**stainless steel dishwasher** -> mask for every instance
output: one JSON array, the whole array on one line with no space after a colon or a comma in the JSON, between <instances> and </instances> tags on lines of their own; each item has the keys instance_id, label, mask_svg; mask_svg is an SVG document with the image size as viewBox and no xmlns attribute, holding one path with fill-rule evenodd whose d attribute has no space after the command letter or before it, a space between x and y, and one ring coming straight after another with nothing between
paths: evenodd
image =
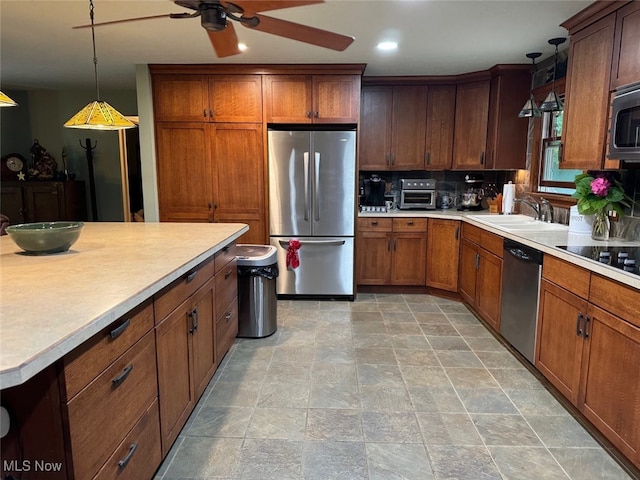
<instances>
[{"instance_id":1,"label":"stainless steel dishwasher","mask_svg":"<svg viewBox=\"0 0 640 480\"><path fill-rule=\"evenodd\" d=\"M503 261L501 314L500 333L510 344L532 363L534 363L537 316L541 272L543 260L543 253L530 247L505 238L503 244Z\"/></svg>"}]
</instances>

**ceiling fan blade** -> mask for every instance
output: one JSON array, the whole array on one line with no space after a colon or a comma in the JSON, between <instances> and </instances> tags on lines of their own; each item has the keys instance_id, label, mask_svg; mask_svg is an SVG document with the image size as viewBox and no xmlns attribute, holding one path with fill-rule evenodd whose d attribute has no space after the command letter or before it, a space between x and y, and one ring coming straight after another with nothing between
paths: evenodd
<instances>
[{"instance_id":1,"label":"ceiling fan blade","mask_svg":"<svg viewBox=\"0 0 640 480\"><path fill-rule=\"evenodd\" d=\"M344 51L355 39L352 37L339 34L296 23L257 14L255 15L260 21L258 25L254 27L244 24L246 27L272 34L314 45L339 51Z\"/></svg>"},{"instance_id":2,"label":"ceiling fan blade","mask_svg":"<svg viewBox=\"0 0 640 480\"><path fill-rule=\"evenodd\" d=\"M171 14L163 14L161 15L157 15L141 17L132 18L117 20L98 23L94 23L94 27L116 24L122 23L139 21L152 19L163 18L169 18ZM88 28L92 27L91 23L86 25L74 26L73 29Z\"/></svg>"},{"instance_id":3,"label":"ceiling fan blade","mask_svg":"<svg viewBox=\"0 0 640 480\"><path fill-rule=\"evenodd\" d=\"M324 3L324 0L231 0L230 2L222 1L224 7L230 3L234 4L243 9L245 16L252 16L256 13L265 11L281 9L293 7Z\"/></svg>"},{"instance_id":4,"label":"ceiling fan blade","mask_svg":"<svg viewBox=\"0 0 640 480\"><path fill-rule=\"evenodd\" d=\"M207 30L207 33L214 49L218 57L225 57L240 54L241 52L238 46L238 39L233 25L231 22L227 22L227 27L220 31L211 31Z\"/></svg>"}]
</instances>

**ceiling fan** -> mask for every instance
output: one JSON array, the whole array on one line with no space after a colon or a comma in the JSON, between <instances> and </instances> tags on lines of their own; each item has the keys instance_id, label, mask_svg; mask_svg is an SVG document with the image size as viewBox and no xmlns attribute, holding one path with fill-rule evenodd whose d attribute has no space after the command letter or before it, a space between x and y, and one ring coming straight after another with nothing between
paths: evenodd
<instances>
[{"instance_id":1,"label":"ceiling fan","mask_svg":"<svg viewBox=\"0 0 640 480\"><path fill-rule=\"evenodd\" d=\"M117 20L73 27L84 28L160 18L169 18L180 19L200 17L202 27L206 30L213 47L218 57L226 57L241 53L238 44L238 39L233 24L229 19L237 22L248 28L314 45L339 51L343 51L354 41L353 37L347 36L316 28L259 14L265 11L323 3L325 0L235 0L231 1L217 0L173 0L176 5L193 10L193 12L175 13Z\"/></svg>"}]
</instances>

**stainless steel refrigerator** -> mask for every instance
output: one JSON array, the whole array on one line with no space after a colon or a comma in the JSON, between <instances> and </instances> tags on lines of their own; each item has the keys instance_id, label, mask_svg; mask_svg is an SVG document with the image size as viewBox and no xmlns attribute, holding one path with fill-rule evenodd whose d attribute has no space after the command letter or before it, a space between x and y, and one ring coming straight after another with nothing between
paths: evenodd
<instances>
[{"instance_id":1,"label":"stainless steel refrigerator","mask_svg":"<svg viewBox=\"0 0 640 480\"><path fill-rule=\"evenodd\" d=\"M320 130L310 131L269 129L268 134L269 203L270 243L277 248L279 273L276 290L279 296L332 297L354 299L354 234L356 190L356 130ZM293 269L293 262L287 267L287 253L292 239L298 240L300 247L295 253L299 260L299 266Z\"/></svg>"}]
</instances>

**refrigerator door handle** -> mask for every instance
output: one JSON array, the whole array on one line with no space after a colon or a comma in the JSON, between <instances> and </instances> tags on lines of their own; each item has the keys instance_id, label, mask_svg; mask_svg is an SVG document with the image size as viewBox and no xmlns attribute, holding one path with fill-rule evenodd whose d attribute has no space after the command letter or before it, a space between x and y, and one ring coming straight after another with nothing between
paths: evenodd
<instances>
[{"instance_id":1,"label":"refrigerator door handle","mask_svg":"<svg viewBox=\"0 0 640 480\"><path fill-rule=\"evenodd\" d=\"M309 152L304 152L303 156L304 176L304 220L307 221L309 220L309 159Z\"/></svg>"},{"instance_id":2,"label":"refrigerator door handle","mask_svg":"<svg viewBox=\"0 0 640 480\"><path fill-rule=\"evenodd\" d=\"M298 240L301 245L333 245L337 246L345 244L345 240ZM289 241L279 240L279 244L284 248L289 248Z\"/></svg>"},{"instance_id":3,"label":"refrigerator door handle","mask_svg":"<svg viewBox=\"0 0 640 480\"><path fill-rule=\"evenodd\" d=\"M320 220L320 208L319 204L317 200L317 193L320 189L320 152L314 152L314 167L315 171L314 174L315 180L315 184L313 190L313 199L312 203L314 207L315 218L316 222Z\"/></svg>"}]
</instances>

